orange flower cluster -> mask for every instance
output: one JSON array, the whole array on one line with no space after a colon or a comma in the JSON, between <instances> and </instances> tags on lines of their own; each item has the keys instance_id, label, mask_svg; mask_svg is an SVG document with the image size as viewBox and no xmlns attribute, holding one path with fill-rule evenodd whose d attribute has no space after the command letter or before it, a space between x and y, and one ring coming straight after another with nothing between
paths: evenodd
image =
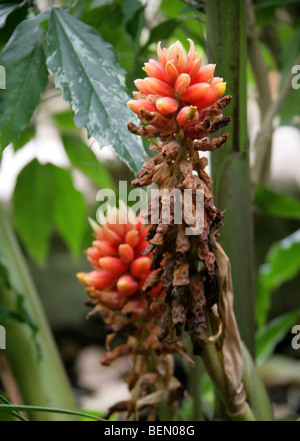
<instances>
[{"instance_id":1,"label":"orange flower cluster","mask_svg":"<svg viewBox=\"0 0 300 441\"><path fill-rule=\"evenodd\" d=\"M129 315L135 319L139 319L145 313L145 302L138 298L142 295L143 297L142 289L149 276L156 272L151 270L151 256L142 256L142 252L148 244L145 239L149 228L140 221L135 224L129 222L127 212L112 209L109 215L109 219L106 225L101 226L94 222L92 224L95 235L95 240L90 248L86 251L86 255L89 261L93 266L94 270L88 273L78 273L77 276L79 281L87 287L87 291L90 297L99 303L113 310L117 310L125 315ZM146 294L152 298L158 297L162 290L162 286L159 282L155 287L149 290Z\"/></svg>"},{"instance_id":2,"label":"orange flower cluster","mask_svg":"<svg viewBox=\"0 0 300 441\"><path fill-rule=\"evenodd\" d=\"M129 108L134 112L139 115L142 109L151 112L155 112L167 119L169 119L176 115L176 120L179 125L185 127L189 127L195 124L199 121L200 111L214 104L224 95L226 88L226 83L224 83L222 78L214 77L215 65L211 64L201 67L202 57L197 55L193 41L189 39L190 46L188 54L179 41L173 44L167 49L162 49L160 42L157 47L157 53L159 61L151 59L145 64L143 70L149 75L144 79L139 79L135 80L135 85L139 91L134 93L134 100L130 100L128 103ZM165 121L160 119L165 125Z\"/></svg>"}]
</instances>

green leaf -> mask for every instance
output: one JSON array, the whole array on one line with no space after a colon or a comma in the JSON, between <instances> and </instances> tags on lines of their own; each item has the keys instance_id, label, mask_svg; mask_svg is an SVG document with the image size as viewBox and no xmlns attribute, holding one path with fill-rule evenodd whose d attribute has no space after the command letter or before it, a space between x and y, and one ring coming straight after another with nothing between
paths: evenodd
<instances>
[{"instance_id":1,"label":"green leaf","mask_svg":"<svg viewBox=\"0 0 300 441\"><path fill-rule=\"evenodd\" d=\"M99 414L99 412L83 409L80 409L80 411L82 414L82 421L93 421L101 419L101 414ZM113 421L113 418L109 418L109 421Z\"/></svg>"},{"instance_id":2,"label":"green leaf","mask_svg":"<svg viewBox=\"0 0 300 441\"><path fill-rule=\"evenodd\" d=\"M84 199L81 193L74 188L73 181L69 171L64 169L59 168L51 164L42 165L36 160L34 160L22 170L18 178L14 194L13 201L15 217L15 226L20 237L30 256L39 264L44 264L49 250L51 233L55 227L67 244L76 259L82 254L82 243L85 231L87 214Z\"/></svg>"},{"instance_id":3,"label":"green leaf","mask_svg":"<svg viewBox=\"0 0 300 441\"><path fill-rule=\"evenodd\" d=\"M86 228L87 211L85 202L82 194L74 188L73 181L69 171L54 166L49 164L48 166L50 172L54 194L53 202L54 224L58 231L64 239L75 258L79 258L82 254L82 244L83 238Z\"/></svg>"},{"instance_id":4,"label":"green leaf","mask_svg":"<svg viewBox=\"0 0 300 441\"><path fill-rule=\"evenodd\" d=\"M264 363L273 353L278 343L283 340L283 339L289 331L290 333L293 326L296 322L300 315L300 310L296 310L282 315L272 320L258 330L256 336L256 345L257 363L260 365Z\"/></svg>"},{"instance_id":5,"label":"green leaf","mask_svg":"<svg viewBox=\"0 0 300 441\"><path fill-rule=\"evenodd\" d=\"M4 286L8 289L12 289L12 287L9 276L9 273L5 265L0 261L0 277Z\"/></svg>"},{"instance_id":6,"label":"green leaf","mask_svg":"<svg viewBox=\"0 0 300 441\"><path fill-rule=\"evenodd\" d=\"M131 36L134 43L138 44L141 32L145 24L145 7L140 5L139 9L136 10L134 14L129 20L125 22L125 26L127 33Z\"/></svg>"},{"instance_id":7,"label":"green leaf","mask_svg":"<svg viewBox=\"0 0 300 441\"><path fill-rule=\"evenodd\" d=\"M32 406L22 405L0 404L0 412L5 410L12 411L19 411L32 412L36 411L39 412L54 413L68 415L72 415L79 416L83 418L87 418L91 420L98 421L104 421L101 418L93 415L83 413L79 411L74 411L66 409L61 409L49 407Z\"/></svg>"},{"instance_id":8,"label":"green leaf","mask_svg":"<svg viewBox=\"0 0 300 441\"><path fill-rule=\"evenodd\" d=\"M2 28L5 26L7 17L8 17L11 12L12 12L17 8L18 4L14 3L8 3L0 5L0 28Z\"/></svg>"},{"instance_id":9,"label":"green leaf","mask_svg":"<svg viewBox=\"0 0 300 441\"><path fill-rule=\"evenodd\" d=\"M27 127L19 136L19 137L14 140L13 145L15 152L19 150L27 144L35 136L36 132L36 130L34 126L30 127Z\"/></svg>"},{"instance_id":10,"label":"green leaf","mask_svg":"<svg viewBox=\"0 0 300 441\"><path fill-rule=\"evenodd\" d=\"M68 9L68 12L77 18L80 19L86 12L90 10L92 2L92 0L87 0L73 1L70 5L70 1L68 0L68 4L66 5Z\"/></svg>"},{"instance_id":11,"label":"green leaf","mask_svg":"<svg viewBox=\"0 0 300 441\"><path fill-rule=\"evenodd\" d=\"M1 147L3 149L19 135L29 123L35 109L40 100L40 96L44 91L46 87L48 79L48 74L46 66L44 51L40 39L39 24L47 18L47 14L43 13L34 18L21 22L2 52L0 59L0 63L6 70L6 90L0 90L0 125Z\"/></svg>"},{"instance_id":12,"label":"green leaf","mask_svg":"<svg viewBox=\"0 0 300 441\"><path fill-rule=\"evenodd\" d=\"M156 43L161 40L168 39L173 33L180 23L180 20L177 18L171 18L173 19L166 20L155 27L151 30L150 36L145 46L146 47L153 43Z\"/></svg>"},{"instance_id":13,"label":"green leaf","mask_svg":"<svg viewBox=\"0 0 300 441\"><path fill-rule=\"evenodd\" d=\"M0 412L0 421L10 421L10 422L14 421L14 415L11 413L13 412L5 411L4 410Z\"/></svg>"},{"instance_id":14,"label":"green leaf","mask_svg":"<svg viewBox=\"0 0 300 441\"><path fill-rule=\"evenodd\" d=\"M295 219L300 219L300 201L293 197L289 195L275 192L259 184L257 187L254 201L256 206L265 212L275 216L286 218Z\"/></svg>"},{"instance_id":15,"label":"green leaf","mask_svg":"<svg viewBox=\"0 0 300 441\"><path fill-rule=\"evenodd\" d=\"M280 124L283 125L291 125L295 126L299 128L300 127L299 118L299 90L296 90L292 89L289 94L284 101L281 107L280 112Z\"/></svg>"},{"instance_id":16,"label":"green leaf","mask_svg":"<svg viewBox=\"0 0 300 441\"><path fill-rule=\"evenodd\" d=\"M26 302L25 298L22 294L18 292L11 282L9 272L5 265L1 260L1 255L0 258L0 286L3 285L7 289L15 293L16 299L15 310L10 310L4 307L0 307L0 324L4 325L8 324L12 320L16 320L29 326L32 332L33 338L35 342L37 350L38 355L41 356L42 350L38 341L37 336L38 332L38 328L36 324L30 315L26 307Z\"/></svg>"},{"instance_id":17,"label":"green leaf","mask_svg":"<svg viewBox=\"0 0 300 441\"><path fill-rule=\"evenodd\" d=\"M281 55L281 86L286 81L286 77L291 74L291 70L296 63L296 60L299 55L300 51L300 28L299 23L293 31L290 37L287 42L283 45L284 48ZM299 90L291 89L289 95L287 96L282 105L279 112L281 125L295 124L295 122L299 113Z\"/></svg>"},{"instance_id":18,"label":"green leaf","mask_svg":"<svg viewBox=\"0 0 300 441\"><path fill-rule=\"evenodd\" d=\"M89 178L97 185L102 188L106 188L115 190L115 185L109 171L105 165L100 163L99 162L90 148L76 136L67 135L63 135L62 139L64 144L65 150L73 166L82 172Z\"/></svg>"},{"instance_id":19,"label":"green leaf","mask_svg":"<svg viewBox=\"0 0 300 441\"><path fill-rule=\"evenodd\" d=\"M93 9L101 7L107 4L111 3L111 0L94 0L92 3L91 8Z\"/></svg>"},{"instance_id":20,"label":"green leaf","mask_svg":"<svg viewBox=\"0 0 300 441\"><path fill-rule=\"evenodd\" d=\"M140 0L124 0L122 4L122 12L124 17L123 19L125 27L127 32L131 37L135 45L138 45L139 38L142 30L145 24L145 18L144 14L145 10L145 6L141 4Z\"/></svg>"},{"instance_id":21,"label":"green leaf","mask_svg":"<svg viewBox=\"0 0 300 441\"><path fill-rule=\"evenodd\" d=\"M265 264L260 267L259 275L256 281L256 320L259 327L261 327L266 321L271 302L271 293L283 283L288 281L297 275L300 270L300 230L297 230L296 232L282 240L273 244L268 253Z\"/></svg>"},{"instance_id":22,"label":"green leaf","mask_svg":"<svg viewBox=\"0 0 300 441\"><path fill-rule=\"evenodd\" d=\"M136 172L141 168L143 162L144 150L141 143L127 129L127 122L134 119L126 104L128 97L125 90L124 77L124 72L117 63L115 55L111 46L102 40L100 36L94 29L73 17L62 9L56 9L51 12L47 39L49 44L47 63L49 68L54 72L56 85L62 89L63 96L70 104L75 113L75 122L77 127L83 126L87 128L89 136L93 136L102 145L112 145L120 159L126 162L131 169Z\"/></svg>"},{"instance_id":23,"label":"green leaf","mask_svg":"<svg viewBox=\"0 0 300 441\"><path fill-rule=\"evenodd\" d=\"M281 6L285 6L289 4L296 3L298 3L298 0L259 0L256 4L256 8L274 7Z\"/></svg>"},{"instance_id":24,"label":"green leaf","mask_svg":"<svg viewBox=\"0 0 300 441\"><path fill-rule=\"evenodd\" d=\"M0 413L0 421L14 421L14 418L17 418L23 421L27 421L27 419L19 412L10 408L3 410ZM0 394L0 404L4 405L11 406L11 404L4 396Z\"/></svg>"},{"instance_id":25,"label":"green leaf","mask_svg":"<svg viewBox=\"0 0 300 441\"><path fill-rule=\"evenodd\" d=\"M74 121L74 115L73 111L68 111L66 112L58 113L53 116L55 122L58 124L60 129L64 131L72 131L76 130L76 127Z\"/></svg>"},{"instance_id":26,"label":"green leaf","mask_svg":"<svg viewBox=\"0 0 300 441\"><path fill-rule=\"evenodd\" d=\"M131 20L135 16L136 12L140 10L143 6L141 2L138 0L123 0L122 5L122 10L124 18L124 23L126 23Z\"/></svg>"},{"instance_id":27,"label":"green leaf","mask_svg":"<svg viewBox=\"0 0 300 441\"><path fill-rule=\"evenodd\" d=\"M42 165L35 159L23 169L18 177L14 193L13 199L15 226L18 233L29 255L40 264L44 264L49 249L49 245L53 222L53 185L51 172L48 165Z\"/></svg>"},{"instance_id":28,"label":"green leaf","mask_svg":"<svg viewBox=\"0 0 300 441\"><path fill-rule=\"evenodd\" d=\"M287 43L286 43L281 55L282 77L281 83L283 83L286 76L290 74L295 61L299 54L300 50L300 26L298 25L294 30Z\"/></svg>"}]
</instances>

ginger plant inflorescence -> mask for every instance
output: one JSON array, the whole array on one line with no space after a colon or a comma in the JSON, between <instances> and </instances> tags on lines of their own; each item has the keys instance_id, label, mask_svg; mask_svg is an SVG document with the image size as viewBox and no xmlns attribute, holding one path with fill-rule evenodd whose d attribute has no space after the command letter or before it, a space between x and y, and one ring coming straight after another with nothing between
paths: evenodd
<instances>
[{"instance_id":1,"label":"ginger plant inflorescence","mask_svg":"<svg viewBox=\"0 0 300 441\"><path fill-rule=\"evenodd\" d=\"M233 297L229 259L216 239L225 216L214 204L211 180L205 169L209 162L200 152L213 151L223 146L228 136L227 132L210 140L211 135L229 124L231 118L222 116L223 108L230 103L231 96L224 96L226 85L222 78L214 77L215 65L211 64L202 67L202 57L197 55L193 41L189 39L190 47L188 54L178 40L167 49L158 44L157 50L158 60L151 59L143 67L148 77L134 81L138 91L133 92L134 99L128 102L128 106L138 117L144 125L127 124L131 133L150 139L150 146L157 154L145 163L132 184L135 188L156 184L159 191L155 201L151 200L146 217L149 222L149 228L141 224L136 230L143 238L132 255L132 260L124 262L120 253L123 242L127 244L126 232L115 231L117 238L107 235L110 228L94 227L97 240L88 255L96 268L92 275L79 275L80 280L88 286L87 290L97 311L99 311L112 334L121 331L128 336L128 343L109 352L104 361L107 365L113 358L122 354L130 354L134 365L126 380L132 392L132 400L125 405L126 409L137 416L140 409L148 406L155 411L160 402L166 402L176 408L183 389L173 375L173 353L178 352L188 357L180 341L185 330L190 336L195 355L201 355L205 366L214 383L229 416L235 419L252 419L242 381L243 364L240 339L233 311ZM116 268L117 260L120 273L124 273L124 286L133 286L131 293L125 295L115 276L108 283L97 288L95 281L104 272ZM149 262L141 280L137 280L133 270L136 260L149 257ZM195 215L198 211L197 191L203 192L201 229ZM176 190L181 196L182 223L176 221ZM111 241L114 250L103 249L97 242ZM117 298L117 306L105 303L105 298ZM114 257L115 261L108 265L106 255ZM187 189L190 195L189 199L182 197ZM186 234L190 227L194 227L194 234ZM153 223L153 211L157 219ZM120 262L126 263L127 267L122 266ZM166 223L166 210L169 216Z\"/></svg>"}]
</instances>

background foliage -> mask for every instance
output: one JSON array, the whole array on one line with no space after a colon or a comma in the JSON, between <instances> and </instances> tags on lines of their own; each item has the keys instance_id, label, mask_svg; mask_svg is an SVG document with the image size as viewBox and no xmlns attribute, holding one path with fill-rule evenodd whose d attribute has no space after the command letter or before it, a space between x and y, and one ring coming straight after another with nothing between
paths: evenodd
<instances>
[{"instance_id":1,"label":"background foliage","mask_svg":"<svg viewBox=\"0 0 300 441\"><path fill-rule=\"evenodd\" d=\"M0 6L0 64L6 68L6 90L0 90L0 160L5 149L12 144L16 155L37 136L38 117L45 102L60 94L70 105L69 110L50 114L70 165L66 168L34 159L19 172L12 201L13 223L26 253L40 265L46 264L54 231L61 236L74 258L79 258L88 244L87 216L95 212L75 183L74 172L81 172L98 188L116 188L117 179L109 165L99 160L92 145L95 139L97 146L112 145L117 156L136 174L149 152L126 128L127 122L134 119L126 105L133 88L133 79L143 76L142 65L147 59L155 57L155 45L160 39L167 45L178 39L185 42L187 37L194 39L200 52L206 53L205 2L198 1L162 0L156 9L138 0L68 0L54 2L57 8L51 10L51 2L27 1L1 1ZM299 318L299 310L287 310L284 306L281 316L269 321L273 292L298 275L300 268L300 235L298 231L289 231L287 238L280 234L256 261L256 298L257 354L260 361L267 359ZM254 16L259 48L267 74L276 73L279 80L278 95L282 89L300 52L300 5L296 0L256 0L254 4ZM268 223L298 221L300 217L300 205L299 194L277 193L264 178L253 185L253 212L257 219L264 217ZM275 114L278 125L300 126L299 109L299 91L290 88ZM36 333L35 325L28 314L20 292L20 301L15 311L0 310L1 323L12 318L27 322ZM257 78L250 60L247 68L249 89L259 91L267 78ZM9 284L9 268L0 265L0 278L3 284ZM273 105L271 97L267 107Z\"/></svg>"}]
</instances>

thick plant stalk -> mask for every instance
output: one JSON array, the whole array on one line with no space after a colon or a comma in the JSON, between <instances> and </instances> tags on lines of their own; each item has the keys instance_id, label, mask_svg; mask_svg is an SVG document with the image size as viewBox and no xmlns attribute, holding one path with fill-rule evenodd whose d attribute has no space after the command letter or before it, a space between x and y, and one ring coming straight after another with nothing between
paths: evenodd
<instances>
[{"instance_id":1,"label":"thick plant stalk","mask_svg":"<svg viewBox=\"0 0 300 441\"><path fill-rule=\"evenodd\" d=\"M226 376L224 372L223 365L221 360L219 351L217 349L215 344L211 345L206 345L203 352L202 356L202 360L206 370L214 384L216 391L224 406L227 414L231 420L236 421L255 421L256 419L254 414L251 408L248 404L242 412L237 414L231 412L230 402L230 398L226 384Z\"/></svg>"},{"instance_id":2,"label":"thick plant stalk","mask_svg":"<svg viewBox=\"0 0 300 441\"><path fill-rule=\"evenodd\" d=\"M245 345L242 345L242 349L244 361L243 382L249 402L253 410L258 421L273 421L273 416L272 407L261 378L258 372L258 370L249 353Z\"/></svg>"},{"instance_id":3,"label":"thick plant stalk","mask_svg":"<svg viewBox=\"0 0 300 441\"><path fill-rule=\"evenodd\" d=\"M227 147L212 154L216 201L219 207L226 210L226 215L221 237L221 242L231 262L234 296L234 308L241 337L248 349L243 348L244 367L243 372L243 382L247 397L247 401L250 405L257 420L272 420L271 406L264 387L255 370L254 364L248 351L254 356L255 352L254 337L255 328L254 321L253 270L252 262L253 254L253 241L249 168L249 161L247 135L246 100L246 68L247 64L246 41L246 9L244 0L211 0L206 4L207 20L207 30L209 53L228 82L228 90L233 96L231 107L232 121L228 130L229 134Z\"/></svg>"},{"instance_id":4,"label":"thick plant stalk","mask_svg":"<svg viewBox=\"0 0 300 441\"><path fill-rule=\"evenodd\" d=\"M1 259L9 271L10 281L14 289L25 297L25 306L28 312L38 327L37 339L41 349L41 355L39 356L36 344L32 336L32 332L29 325L13 320L6 325L6 354L25 403L29 405L47 407L53 407L71 410L77 410L69 384L60 359L43 310L35 288L13 231L6 217L4 210L0 204L0 231ZM0 284L0 302L1 306L13 311L16 309L16 293ZM66 415L49 414L35 412L30 415L32 420L41 421L55 421L64 420L75 421L77 417Z\"/></svg>"},{"instance_id":5,"label":"thick plant stalk","mask_svg":"<svg viewBox=\"0 0 300 441\"><path fill-rule=\"evenodd\" d=\"M212 153L212 176L214 184L216 204L221 210L226 210L224 225L221 236L221 243L231 262L234 293L234 308L241 336L253 356L255 351L254 338L254 305L253 282L253 245L252 222L249 171L249 157L247 135L246 95L246 70L247 62L246 39L246 15L245 0L212 0L206 2L208 54L217 65L217 73L221 73L227 81L227 92L233 96L229 112L233 119L228 129L229 135L226 147ZM224 116L228 115L225 109Z\"/></svg>"}]
</instances>

